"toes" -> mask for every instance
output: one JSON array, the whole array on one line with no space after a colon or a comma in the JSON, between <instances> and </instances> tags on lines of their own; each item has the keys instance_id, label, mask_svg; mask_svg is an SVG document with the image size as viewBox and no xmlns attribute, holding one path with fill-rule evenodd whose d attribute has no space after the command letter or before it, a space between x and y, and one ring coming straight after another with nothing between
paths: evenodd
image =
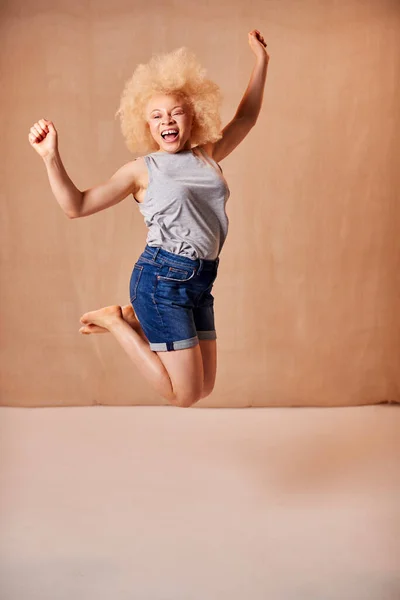
<instances>
[{"instance_id":1,"label":"toes","mask_svg":"<svg viewBox=\"0 0 400 600\"><path fill-rule=\"evenodd\" d=\"M92 313L86 313L82 315L80 319L80 322L84 324L91 324L92 322L92 317L91 319Z\"/></svg>"},{"instance_id":2,"label":"toes","mask_svg":"<svg viewBox=\"0 0 400 600\"><path fill-rule=\"evenodd\" d=\"M92 324L87 324L83 326L79 329L80 332L85 333L91 333L95 328L96 330L97 326Z\"/></svg>"},{"instance_id":3,"label":"toes","mask_svg":"<svg viewBox=\"0 0 400 600\"><path fill-rule=\"evenodd\" d=\"M79 329L79 332L83 334L102 333L106 333L109 331L105 328L92 323L91 323L84 326Z\"/></svg>"}]
</instances>

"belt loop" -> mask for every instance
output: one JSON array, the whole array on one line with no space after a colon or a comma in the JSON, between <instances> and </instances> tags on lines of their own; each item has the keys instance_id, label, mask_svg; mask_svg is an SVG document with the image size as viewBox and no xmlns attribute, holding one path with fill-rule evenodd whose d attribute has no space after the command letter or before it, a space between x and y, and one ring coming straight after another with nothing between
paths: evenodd
<instances>
[{"instance_id":1,"label":"belt loop","mask_svg":"<svg viewBox=\"0 0 400 600\"><path fill-rule=\"evenodd\" d=\"M160 249L160 247L156 247L152 257L155 262Z\"/></svg>"},{"instance_id":2,"label":"belt loop","mask_svg":"<svg viewBox=\"0 0 400 600\"><path fill-rule=\"evenodd\" d=\"M203 259L201 258L199 258L200 265L198 269L197 273L198 275L201 271L203 267Z\"/></svg>"}]
</instances>

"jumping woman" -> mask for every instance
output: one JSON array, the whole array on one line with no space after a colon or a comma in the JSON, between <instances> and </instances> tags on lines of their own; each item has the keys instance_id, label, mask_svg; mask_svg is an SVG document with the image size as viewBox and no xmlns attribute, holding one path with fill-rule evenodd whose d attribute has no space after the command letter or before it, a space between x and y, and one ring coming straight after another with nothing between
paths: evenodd
<instances>
[{"instance_id":1,"label":"jumping woman","mask_svg":"<svg viewBox=\"0 0 400 600\"><path fill-rule=\"evenodd\" d=\"M248 33L248 41L256 59L248 86L234 117L221 132L219 109L221 98L220 88L209 79L193 54L183 47L170 53L153 56L148 64L138 66L125 86L118 111L126 144L130 151L142 155L124 165L106 182L83 191L77 189L67 174L59 155L56 129L51 121L42 118L32 126L28 137L31 145L44 160L53 194L68 218L84 217L113 206L132 194L148 228L145 248L133 268L130 280L130 304L125 306L113 305L86 313L80 318L82 334L111 332L146 379L161 396L174 406L188 407L212 392L216 377L217 355L212 288L217 276L220 253L227 235L229 223L225 208L230 192L219 163L233 151L255 125L261 108L269 58L263 36L257 29Z\"/></svg>"}]
</instances>

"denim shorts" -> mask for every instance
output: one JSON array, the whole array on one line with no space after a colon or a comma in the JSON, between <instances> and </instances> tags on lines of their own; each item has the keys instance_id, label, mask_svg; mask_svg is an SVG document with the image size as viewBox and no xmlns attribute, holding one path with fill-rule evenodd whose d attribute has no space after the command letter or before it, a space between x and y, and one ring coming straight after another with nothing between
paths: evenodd
<instances>
[{"instance_id":1,"label":"denim shorts","mask_svg":"<svg viewBox=\"0 0 400 600\"><path fill-rule=\"evenodd\" d=\"M216 336L214 317L214 298L211 292L217 275L219 260L218 256L215 260L203 259L193 259L170 252L160 247L150 246L146 244L145 248L133 268L130 280L130 300L142 328L153 351L171 351L193 347L198 344L200 339L215 340Z\"/></svg>"}]
</instances>

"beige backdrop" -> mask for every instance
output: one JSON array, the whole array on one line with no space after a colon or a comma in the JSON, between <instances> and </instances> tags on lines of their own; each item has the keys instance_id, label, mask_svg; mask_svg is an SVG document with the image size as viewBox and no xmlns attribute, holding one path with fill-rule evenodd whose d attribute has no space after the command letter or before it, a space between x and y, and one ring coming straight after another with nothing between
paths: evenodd
<instances>
[{"instance_id":1,"label":"beige backdrop","mask_svg":"<svg viewBox=\"0 0 400 600\"><path fill-rule=\"evenodd\" d=\"M257 27L267 39L270 61L263 106L257 125L244 141L221 165L232 190L227 206L230 228L214 289L218 353L217 383L213 394L195 406L341 406L400 401L400 278L399 123L400 9L397 1L356 0L339 2L291 1L156 2L100 1L93 3L46 0L34 3L20 0L1 4L1 206L1 270L2 406L71 406L101 404L165 404L142 377L111 335L81 336L79 318L85 312L109 304L129 302L129 278L134 264L145 245L146 227L131 196L117 206L87 218L71 221L63 214L51 192L44 164L28 143L29 127L41 117L53 120L58 131L60 152L70 178L82 190L110 177L117 168L132 158L126 148L115 115L123 85L139 62L147 62L151 55L185 45L192 48L224 93L223 123L231 119L246 88L254 60L247 41L247 32Z\"/></svg>"}]
</instances>

